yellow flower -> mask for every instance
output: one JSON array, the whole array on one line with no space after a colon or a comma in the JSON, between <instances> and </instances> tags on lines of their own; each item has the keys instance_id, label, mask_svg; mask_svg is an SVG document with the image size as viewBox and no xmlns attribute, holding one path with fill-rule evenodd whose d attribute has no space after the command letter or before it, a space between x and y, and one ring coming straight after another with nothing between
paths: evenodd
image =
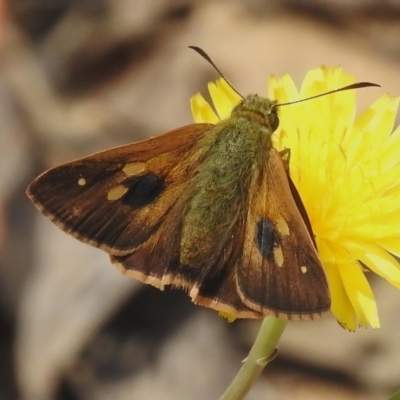
<instances>
[{"instance_id":1,"label":"yellow flower","mask_svg":"<svg viewBox=\"0 0 400 400\"><path fill-rule=\"evenodd\" d=\"M366 271L373 271L400 289L400 266L394 257L400 255L400 126L392 133L394 125L399 99L384 95L356 119L355 91L346 91L279 108L280 126L273 136L274 146L279 150L287 148L291 150L290 173L308 212L316 238L318 250L327 275L332 301L331 310L340 324L350 330L355 330L357 326L379 328L378 312L374 296L365 275ZM299 93L290 77L286 74L279 78L270 76L268 97L282 103L309 97L353 83L354 77L343 72L341 68L321 68L310 71L305 78ZM242 100L222 79L208 86L218 116L200 94L191 99L192 112L196 122L214 123L229 116L233 107Z\"/></svg>"}]
</instances>

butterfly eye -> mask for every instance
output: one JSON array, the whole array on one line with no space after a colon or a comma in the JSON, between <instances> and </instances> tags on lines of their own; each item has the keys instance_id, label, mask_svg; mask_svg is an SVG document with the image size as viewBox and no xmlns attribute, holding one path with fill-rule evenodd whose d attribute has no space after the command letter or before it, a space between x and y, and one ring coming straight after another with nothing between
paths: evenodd
<instances>
[{"instance_id":1,"label":"butterfly eye","mask_svg":"<svg viewBox=\"0 0 400 400\"><path fill-rule=\"evenodd\" d=\"M273 132L278 128L279 124L279 118L276 112L276 110L272 110L272 112L268 115L269 123L271 127Z\"/></svg>"}]
</instances>

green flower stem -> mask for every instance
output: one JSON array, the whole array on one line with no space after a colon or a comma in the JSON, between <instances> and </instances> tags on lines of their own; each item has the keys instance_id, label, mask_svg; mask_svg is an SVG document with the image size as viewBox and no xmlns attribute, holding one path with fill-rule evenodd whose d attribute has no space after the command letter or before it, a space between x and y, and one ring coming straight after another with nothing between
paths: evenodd
<instances>
[{"instance_id":1,"label":"green flower stem","mask_svg":"<svg viewBox=\"0 0 400 400\"><path fill-rule=\"evenodd\" d=\"M280 337L288 321L279 319L272 317L266 317L263 321L261 327L253 345L247 357L244 361L242 366L235 378L220 399L221 400L242 400L250 390L252 386L268 363L273 360L276 354L276 347Z\"/></svg>"}]
</instances>

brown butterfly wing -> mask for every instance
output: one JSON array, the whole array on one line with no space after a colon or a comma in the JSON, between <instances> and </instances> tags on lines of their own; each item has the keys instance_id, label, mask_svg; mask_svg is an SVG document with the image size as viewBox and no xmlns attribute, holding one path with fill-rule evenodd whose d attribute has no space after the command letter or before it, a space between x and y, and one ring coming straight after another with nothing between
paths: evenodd
<instances>
[{"instance_id":1,"label":"brown butterfly wing","mask_svg":"<svg viewBox=\"0 0 400 400\"><path fill-rule=\"evenodd\" d=\"M131 253L133 249L146 242L157 230L172 208L177 212L182 205L182 198L190 181L187 177L197 165L196 158L201 157L200 151L194 151L198 139L213 125L205 124L193 124L144 141L101 152L52 169L44 173L34 180L28 188L27 193L38 209L62 229L82 241L104 250L112 255L122 255ZM170 218L176 217L180 220L181 215L173 214Z\"/></svg>"},{"instance_id":2,"label":"brown butterfly wing","mask_svg":"<svg viewBox=\"0 0 400 400\"><path fill-rule=\"evenodd\" d=\"M297 206L292 194L288 178L282 161L279 154L275 149L271 149L269 158L251 193L245 232L243 253L242 258L236 266L237 286L242 301L250 308L262 314L295 320L314 319L327 313L330 308L330 297L326 277L314 244L306 225L299 210L306 212L298 195L297 201L301 203Z\"/></svg>"},{"instance_id":3,"label":"brown butterfly wing","mask_svg":"<svg viewBox=\"0 0 400 400\"><path fill-rule=\"evenodd\" d=\"M194 268L180 264L180 250L182 225L182 218L178 218L182 209L178 202L162 222L158 230L141 246L128 255L124 256L112 256L110 260L125 274L161 289L168 285L187 290L194 303L200 305L228 313L235 317L248 318L261 318L262 314L249 309L242 301L236 289L235 265L241 254L243 233L243 227L238 224L232 233L233 241L226 243L220 254L215 254L214 258L209 262Z\"/></svg>"},{"instance_id":4,"label":"brown butterfly wing","mask_svg":"<svg viewBox=\"0 0 400 400\"><path fill-rule=\"evenodd\" d=\"M237 289L236 265L242 256L244 240L244 232L245 220L241 217L234 226L229 239L223 248L221 254L214 260L214 264L208 270L204 270L202 276L194 284L189 293L194 303L214 309L221 312L224 312L236 318L248 318L259 319L263 317L263 313L249 307L243 301Z\"/></svg>"}]
</instances>

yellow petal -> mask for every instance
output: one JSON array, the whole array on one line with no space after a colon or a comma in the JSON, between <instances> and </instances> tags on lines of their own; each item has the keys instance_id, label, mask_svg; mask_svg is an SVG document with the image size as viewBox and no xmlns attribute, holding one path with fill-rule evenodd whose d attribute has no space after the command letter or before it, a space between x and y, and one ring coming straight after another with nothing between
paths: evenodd
<instances>
[{"instance_id":1,"label":"yellow petal","mask_svg":"<svg viewBox=\"0 0 400 400\"><path fill-rule=\"evenodd\" d=\"M383 238L379 239L376 240L376 244L377 244L390 253L397 257L400 257L400 233L399 231L399 235L390 237L387 236Z\"/></svg>"},{"instance_id":2,"label":"yellow petal","mask_svg":"<svg viewBox=\"0 0 400 400\"><path fill-rule=\"evenodd\" d=\"M236 106L239 102L243 100L243 99L230 85L226 80L221 78L221 79L217 80L216 83L217 87L223 92L230 103L232 108Z\"/></svg>"},{"instance_id":3,"label":"yellow petal","mask_svg":"<svg viewBox=\"0 0 400 400\"><path fill-rule=\"evenodd\" d=\"M336 264L325 263L324 265L328 280L331 297L331 310L333 314L338 321L340 325L347 329L351 331L355 331L357 326L355 313L346 291L344 287L342 279Z\"/></svg>"},{"instance_id":4,"label":"yellow petal","mask_svg":"<svg viewBox=\"0 0 400 400\"><path fill-rule=\"evenodd\" d=\"M192 97L190 101L192 114L193 118L196 123L215 123L219 122L219 119L211 107L205 100L201 94L197 94Z\"/></svg>"},{"instance_id":5,"label":"yellow petal","mask_svg":"<svg viewBox=\"0 0 400 400\"><path fill-rule=\"evenodd\" d=\"M371 154L379 154L388 138L392 132L396 116L396 114L399 104L399 98L395 98L388 95L385 95L380 98L358 117L355 124L355 128L362 130L363 129L367 129L370 135L371 140L373 143L370 148Z\"/></svg>"},{"instance_id":6,"label":"yellow petal","mask_svg":"<svg viewBox=\"0 0 400 400\"><path fill-rule=\"evenodd\" d=\"M233 107L229 97L225 92L218 87L216 83L212 82L208 84L208 89L214 105L218 114L219 118L222 120L229 118Z\"/></svg>"},{"instance_id":7,"label":"yellow petal","mask_svg":"<svg viewBox=\"0 0 400 400\"><path fill-rule=\"evenodd\" d=\"M356 315L359 326L366 327L370 325L374 328L379 328L380 324L375 300L371 288L360 267L357 263L352 263L353 264L338 265L338 269L345 289Z\"/></svg>"},{"instance_id":8,"label":"yellow petal","mask_svg":"<svg viewBox=\"0 0 400 400\"><path fill-rule=\"evenodd\" d=\"M396 259L378 245L371 243L362 242L358 241L359 242L349 244L349 246L356 257L374 272L381 276L400 289L400 267Z\"/></svg>"}]
</instances>

